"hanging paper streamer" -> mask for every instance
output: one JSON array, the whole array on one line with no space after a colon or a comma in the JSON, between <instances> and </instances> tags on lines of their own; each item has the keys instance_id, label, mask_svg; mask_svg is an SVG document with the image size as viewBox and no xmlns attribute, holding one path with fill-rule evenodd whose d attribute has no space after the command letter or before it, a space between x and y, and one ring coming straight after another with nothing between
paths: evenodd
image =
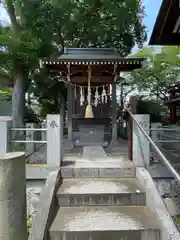
<instances>
[{"instance_id":1,"label":"hanging paper streamer","mask_svg":"<svg viewBox=\"0 0 180 240\"><path fill-rule=\"evenodd\" d=\"M98 104L99 93L98 95L98 87L96 87L95 94L95 99L94 104L96 108Z\"/></svg>"},{"instance_id":2,"label":"hanging paper streamer","mask_svg":"<svg viewBox=\"0 0 180 240\"><path fill-rule=\"evenodd\" d=\"M80 105L82 106L84 102L83 89L84 88L80 87Z\"/></svg>"},{"instance_id":3,"label":"hanging paper streamer","mask_svg":"<svg viewBox=\"0 0 180 240\"><path fill-rule=\"evenodd\" d=\"M106 91L104 86L103 85L102 96L101 94L102 102L106 102Z\"/></svg>"}]
</instances>

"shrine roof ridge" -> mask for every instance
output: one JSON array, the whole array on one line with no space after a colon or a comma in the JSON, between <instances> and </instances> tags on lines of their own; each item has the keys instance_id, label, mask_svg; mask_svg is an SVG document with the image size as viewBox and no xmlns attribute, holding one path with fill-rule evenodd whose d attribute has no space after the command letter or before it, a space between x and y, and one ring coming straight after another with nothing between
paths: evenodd
<instances>
[{"instance_id":1,"label":"shrine roof ridge","mask_svg":"<svg viewBox=\"0 0 180 240\"><path fill-rule=\"evenodd\" d=\"M105 56L110 55L122 58L122 57L118 51L116 50L118 49L112 48L64 48L64 54L62 55L83 55L87 56L88 55L94 55L96 56L101 55Z\"/></svg>"},{"instance_id":2,"label":"shrine roof ridge","mask_svg":"<svg viewBox=\"0 0 180 240\"><path fill-rule=\"evenodd\" d=\"M149 43L151 45L180 45L180 1L178 0L163 0L153 29Z\"/></svg>"},{"instance_id":3,"label":"shrine roof ridge","mask_svg":"<svg viewBox=\"0 0 180 240\"><path fill-rule=\"evenodd\" d=\"M55 59L43 59L43 62L47 61L50 62L50 61L55 62L61 62L61 63L69 61L69 62L74 61L80 61L78 62L84 61L88 61L86 62L93 61L100 61L104 63L104 62L108 61L112 63L116 61L120 63L133 61L133 63L138 63L143 61L145 59L143 58L133 58L129 57L127 58L123 58L116 49L112 48L65 48L63 54ZM139 62L134 62L137 61Z\"/></svg>"}]
</instances>

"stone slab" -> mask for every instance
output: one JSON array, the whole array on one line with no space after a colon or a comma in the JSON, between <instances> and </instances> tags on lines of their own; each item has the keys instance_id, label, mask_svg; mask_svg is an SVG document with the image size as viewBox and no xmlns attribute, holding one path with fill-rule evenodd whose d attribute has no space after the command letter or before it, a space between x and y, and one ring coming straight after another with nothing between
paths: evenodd
<instances>
[{"instance_id":1,"label":"stone slab","mask_svg":"<svg viewBox=\"0 0 180 240\"><path fill-rule=\"evenodd\" d=\"M136 171L135 167L128 168L124 167L124 168L111 167L105 167L101 168L100 166L91 166L87 167L87 166L85 167L74 167L76 168L70 167L61 167L61 173L63 178L76 178L80 179L83 178L85 179L90 178L128 178L135 177Z\"/></svg>"},{"instance_id":2,"label":"stone slab","mask_svg":"<svg viewBox=\"0 0 180 240\"><path fill-rule=\"evenodd\" d=\"M109 168L128 168L135 167L134 163L132 161L128 160L125 159L124 156L120 157L110 157L106 156L108 157L102 159L97 157L92 160L91 160L87 158L75 158L71 160L69 167L68 165L65 167L82 168Z\"/></svg>"},{"instance_id":3,"label":"stone slab","mask_svg":"<svg viewBox=\"0 0 180 240\"><path fill-rule=\"evenodd\" d=\"M69 179L63 180L63 183L60 188L57 194L58 200L61 207L71 206L100 205L145 205L145 194L142 188L136 180L135 178L129 178L125 179L91 179L93 180L85 179Z\"/></svg>"},{"instance_id":4,"label":"stone slab","mask_svg":"<svg viewBox=\"0 0 180 240\"><path fill-rule=\"evenodd\" d=\"M139 192L143 192L144 190L137 180L134 178L127 178L125 179L64 179L62 184L59 190L58 189L58 194L87 194L92 193L90 194L95 194L108 193L106 194L115 193L136 193L138 189Z\"/></svg>"},{"instance_id":5,"label":"stone slab","mask_svg":"<svg viewBox=\"0 0 180 240\"><path fill-rule=\"evenodd\" d=\"M107 230L129 230L150 229L158 229L158 225L154 218L153 218L151 214L145 206L123 206L119 207L115 206L102 206L100 207L70 207L60 208L52 225L50 229L52 231L81 231L102 230L100 231Z\"/></svg>"},{"instance_id":6,"label":"stone slab","mask_svg":"<svg viewBox=\"0 0 180 240\"><path fill-rule=\"evenodd\" d=\"M170 172L166 166L161 164L162 163L156 163L158 164L154 164L150 166L147 168L152 178L157 179L174 179L174 177L172 173Z\"/></svg>"},{"instance_id":7,"label":"stone slab","mask_svg":"<svg viewBox=\"0 0 180 240\"><path fill-rule=\"evenodd\" d=\"M141 192L143 193L126 193L128 194L122 193L113 193L107 194L103 193L99 194L92 194L94 195L88 194L59 194L58 197L59 206L61 207L80 206L105 206L109 205L114 206L120 206L141 205L145 205L145 193Z\"/></svg>"},{"instance_id":8,"label":"stone slab","mask_svg":"<svg viewBox=\"0 0 180 240\"><path fill-rule=\"evenodd\" d=\"M26 164L26 179L29 180L36 180L40 179L42 180L47 179L48 176L50 172L55 171L59 169L58 167L53 167L46 164L37 164L39 165L33 164Z\"/></svg>"},{"instance_id":9,"label":"stone slab","mask_svg":"<svg viewBox=\"0 0 180 240\"><path fill-rule=\"evenodd\" d=\"M173 198L167 198L163 200L165 201L164 202L167 208L170 215L170 216L174 217L175 216L179 216L180 214L180 208L179 206L180 204L178 200Z\"/></svg>"},{"instance_id":10,"label":"stone slab","mask_svg":"<svg viewBox=\"0 0 180 240\"><path fill-rule=\"evenodd\" d=\"M79 142L79 141L78 139L75 143L75 147L79 147L90 146L94 146L101 145L103 147L107 147L108 146L108 142L101 142L103 143L95 142L88 142L82 141L84 142Z\"/></svg>"},{"instance_id":11,"label":"stone slab","mask_svg":"<svg viewBox=\"0 0 180 240\"><path fill-rule=\"evenodd\" d=\"M88 239L95 240L101 240L99 239L108 240L154 240L160 240L159 232L158 230L154 230L148 229L149 230L145 230L119 231L85 231L77 232L72 231L66 232L51 232L50 235L50 240L74 240L72 239L81 240L90 240Z\"/></svg>"},{"instance_id":12,"label":"stone slab","mask_svg":"<svg viewBox=\"0 0 180 240\"><path fill-rule=\"evenodd\" d=\"M89 159L96 158L105 158L107 155L104 150L102 146L84 146L83 149L83 157L86 158L91 158Z\"/></svg>"}]
</instances>

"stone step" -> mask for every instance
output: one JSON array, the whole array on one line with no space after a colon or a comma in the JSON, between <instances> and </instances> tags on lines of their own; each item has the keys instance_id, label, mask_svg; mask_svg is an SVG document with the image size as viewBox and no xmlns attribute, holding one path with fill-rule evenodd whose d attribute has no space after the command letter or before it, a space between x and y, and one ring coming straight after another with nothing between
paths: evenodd
<instances>
[{"instance_id":1,"label":"stone step","mask_svg":"<svg viewBox=\"0 0 180 240\"><path fill-rule=\"evenodd\" d=\"M107 205L145 205L146 201L146 197L144 191L138 182L135 178L110 179L104 179L63 179L63 183L58 191L57 196L60 207L75 206L80 206Z\"/></svg>"},{"instance_id":2,"label":"stone step","mask_svg":"<svg viewBox=\"0 0 180 240\"><path fill-rule=\"evenodd\" d=\"M79 178L77 179L83 178L87 179L88 178L121 178L126 177L130 178L135 176L136 171L135 166L132 161L126 160L120 158L115 160L110 158L108 158L103 161L89 161L89 160L80 162L82 161L77 161L68 166L62 166L61 169L61 174L63 178Z\"/></svg>"},{"instance_id":3,"label":"stone step","mask_svg":"<svg viewBox=\"0 0 180 240\"><path fill-rule=\"evenodd\" d=\"M108 142L100 141L99 142L93 141L85 142L88 140L84 141L80 140L76 140L75 145L75 147L79 147L92 146L93 147L94 146L98 146L107 147L108 146Z\"/></svg>"},{"instance_id":4,"label":"stone step","mask_svg":"<svg viewBox=\"0 0 180 240\"><path fill-rule=\"evenodd\" d=\"M75 178L79 179L96 178L130 178L135 177L136 173L136 171L135 167L131 168L126 168L108 167L103 167L105 168L97 167L61 167L61 172L62 178Z\"/></svg>"},{"instance_id":5,"label":"stone step","mask_svg":"<svg viewBox=\"0 0 180 240\"><path fill-rule=\"evenodd\" d=\"M160 232L157 225L154 217L153 217L145 206L123 206L119 207L115 206L102 206L100 207L64 207L60 208L52 225L50 229L50 240L70 240L74 239L79 240L98 240L102 239L107 240L160 240Z\"/></svg>"},{"instance_id":6,"label":"stone step","mask_svg":"<svg viewBox=\"0 0 180 240\"><path fill-rule=\"evenodd\" d=\"M107 156L103 158L95 157L90 159L88 158L73 156L65 156L61 164L62 168L64 166L70 166L74 167L75 166L79 166L81 164L80 166L84 166L85 165L91 166L95 164L96 166L98 165L111 166L118 167L122 165L122 162L126 161L126 163L129 163L129 167L133 166L132 162L129 161L126 156L122 155L123 156Z\"/></svg>"}]
</instances>

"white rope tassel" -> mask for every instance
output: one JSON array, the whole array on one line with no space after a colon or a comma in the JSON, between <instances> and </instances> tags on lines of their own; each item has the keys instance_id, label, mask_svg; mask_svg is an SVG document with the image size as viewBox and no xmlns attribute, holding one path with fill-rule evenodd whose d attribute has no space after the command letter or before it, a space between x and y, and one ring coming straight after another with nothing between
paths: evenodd
<instances>
[{"instance_id":1,"label":"white rope tassel","mask_svg":"<svg viewBox=\"0 0 180 240\"><path fill-rule=\"evenodd\" d=\"M98 87L96 87L95 94L95 99L94 104L96 108L98 104L99 93L98 95Z\"/></svg>"},{"instance_id":2,"label":"white rope tassel","mask_svg":"<svg viewBox=\"0 0 180 240\"><path fill-rule=\"evenodd\" d=\"M80 106L82 106L84 102L83 91L82 87L80 87Z\"/></svg>"},{"instance_id":3,"label":"white rope tassel","mask_svg":"<svg viewBox=\"0 0 180 240\"><path fill-rule=\"evenodd\" d=\"M107 103L107 94L106 87L104 87L105 89L105 103Z\"/></svg>"},{"instance_id":4,"label":"white rope tassel","mask_svg":"<svg viewBox=\"0 0 180 240\"><path fill-rule=\"evenodd\" d=\"M102 103L103 102L105 101L106 103L106 94L105 87L103 85L102 97L101 95L102 99Z\"/></svg>"},{"instance_id":5,"label":"white rope tassel","mask_svg":"<svg viewBox=\"0 0 180 240\"><path fill-rule=\"evenodd\" d=\"M42 60L39 60L39 64L40 68L43 68L43 64Z\"/></svg>"}]
</instances>

